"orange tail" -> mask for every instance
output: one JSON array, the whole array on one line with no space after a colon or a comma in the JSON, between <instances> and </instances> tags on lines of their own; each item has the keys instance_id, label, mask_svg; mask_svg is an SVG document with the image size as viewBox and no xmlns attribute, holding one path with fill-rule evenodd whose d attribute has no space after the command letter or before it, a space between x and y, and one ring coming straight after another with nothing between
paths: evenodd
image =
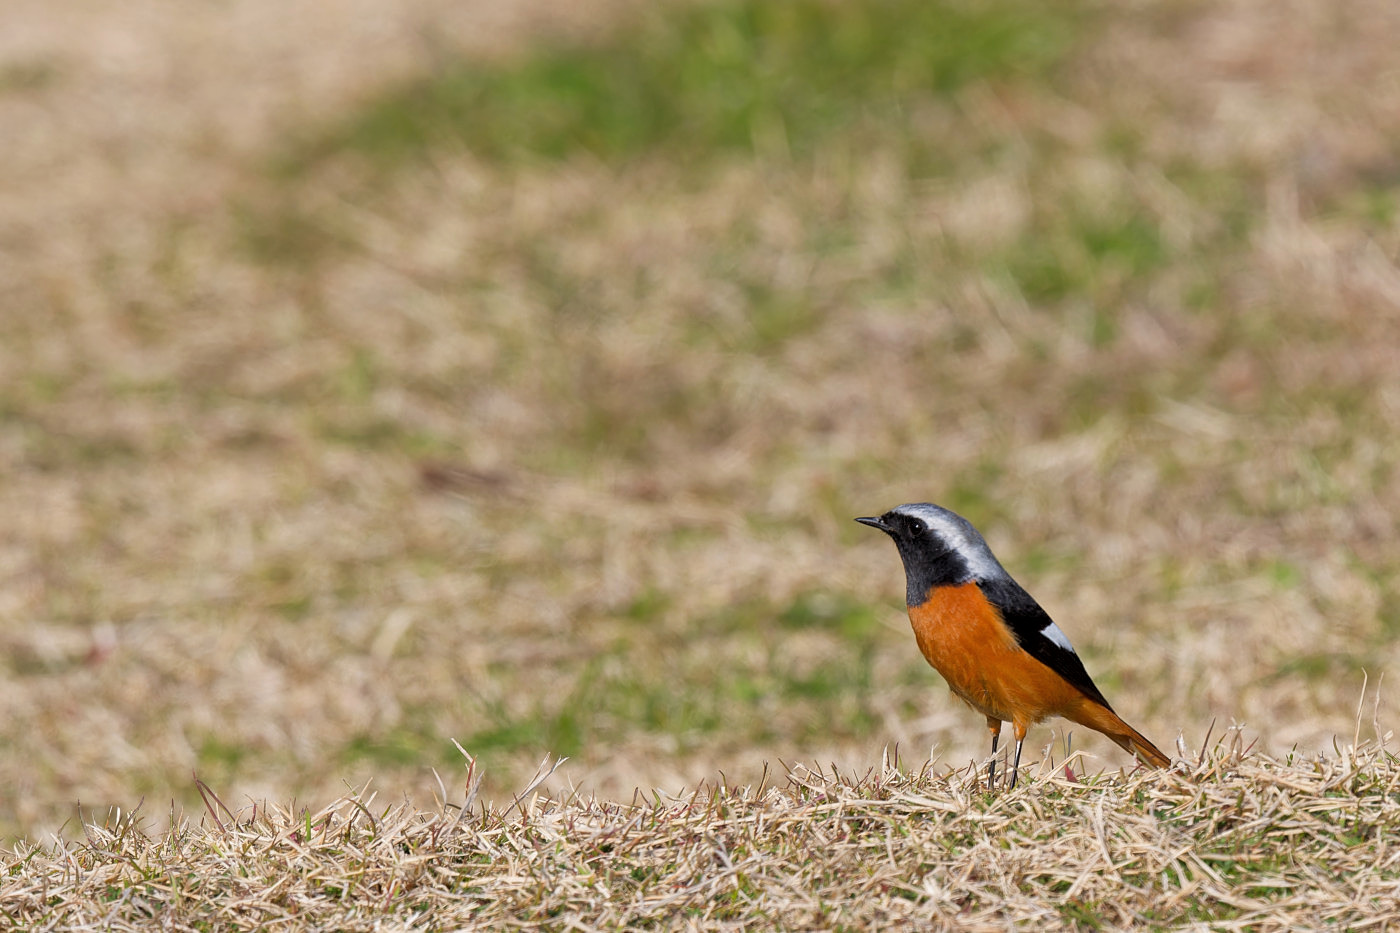
<instances>
[{"instance_id":1,"label":"orange tail","mask_svg":"<svg viewBox=\"0 0 1400 933\"><path fill-rule=\"evenodd\" d=\"M1168 768L1171 764L1170 759L1152 743L1105 706L1085 697L1075 706L1061 713L1066 718L1104 734L1127 752L1158 768Z\"/></svg>"}]
</instances>

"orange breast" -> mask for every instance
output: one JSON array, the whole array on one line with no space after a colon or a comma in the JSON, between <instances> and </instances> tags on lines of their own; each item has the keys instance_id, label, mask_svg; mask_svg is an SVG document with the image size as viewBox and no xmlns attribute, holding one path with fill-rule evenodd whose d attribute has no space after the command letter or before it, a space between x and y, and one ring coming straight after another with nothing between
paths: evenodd
<instances>
[{"instance_id":1,"label":"orange breast","mask_svg":"<svg viewBox=\"0 0 1400 933\"><path fill-rule=\"evenodd\" d=\"M952 692L984 715L1023 726L1031 725L1080 701L1082 692L1020 648L1000 614L974 582L962 585L933 588L925 602L908 610L917 643L926 660L946 679Z\"/></svg>"}]
</instances>

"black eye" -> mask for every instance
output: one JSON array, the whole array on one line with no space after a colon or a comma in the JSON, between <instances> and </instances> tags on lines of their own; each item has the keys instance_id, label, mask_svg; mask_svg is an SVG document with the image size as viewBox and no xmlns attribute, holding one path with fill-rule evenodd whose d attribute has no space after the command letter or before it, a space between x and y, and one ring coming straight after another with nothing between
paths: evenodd
<instances>
[{"instance_id":1,"label":"black eye","mask_svg":"<svg viewBox=\"0 0 1400 933\"><path fill-rule=\"evenodd\" d=\"M908 531L911 536L921 536L926 530L926 526L924 522L918 519L911 519L907 527Z\"/></svg>"}]
</instances>

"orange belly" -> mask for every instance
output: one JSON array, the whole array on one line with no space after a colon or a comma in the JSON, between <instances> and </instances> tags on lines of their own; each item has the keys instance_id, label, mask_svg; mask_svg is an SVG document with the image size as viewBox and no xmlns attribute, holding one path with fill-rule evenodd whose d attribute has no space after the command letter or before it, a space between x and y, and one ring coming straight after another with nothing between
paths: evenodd
<instances>
[{"instance_id":1,"label":"orange belly","mask_svg":"<svg viewBox=\"0 0 1400 933\"><path fill-rule=\"evenodd\" d=\"M1025 727L1080 704L1083 693L1021 648L994 605L990 604L976 583L933 588L925 602L908 611L921 654L944 677L953 693L986 716Z\"/></svg>"}]
</instances>

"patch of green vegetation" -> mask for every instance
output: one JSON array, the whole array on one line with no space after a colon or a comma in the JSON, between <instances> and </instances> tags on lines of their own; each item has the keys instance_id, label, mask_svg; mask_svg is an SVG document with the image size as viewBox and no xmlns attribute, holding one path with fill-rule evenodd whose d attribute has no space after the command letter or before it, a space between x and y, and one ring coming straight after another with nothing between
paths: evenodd
<instances>
[{"instance_id":1,"label":"patch of green vegetation","mask_svg":"<svg viewBox=\"0 0 1400 933\"><path fill-rule=\"evenodd\" d=\"M1125 378L1117 374L1101 371L1081 374L1075 377L1065 390L1062 410L1058 414L1056 427L1061 430L1080 431L1091 428L1107 417L1114 416L1129 422L1140 421L1153 412L1160 403L1153 390L1152 384L1136 378Z\"/></svg>"},{"instance_id":2,"label":"patch of green vegetation","mask_svg":"<svg viewBox=\"0 0 1400 933\"><path fill-rule=\"evenodd\" d=\"M272 206L245 203L234 206L232 213L237 242L244 254L263 265L294 271L307 269L336 249L344 248L352 242L349 236L335 228L326 211L312 212L298 205L292 200L279 200Z\"/></svg>"},{"instance_id":3,"label":"patch of green vegetation","mask_svg":"<svg viewBox=\"0 0 1400 933\"><path fill-rule=\"evenodd\" d=\"M813 329L821 318L811 300L812 296L806 292L790 292L751 284L745 288L747 333L739 349L759 354L779 349L787 342Z\"/></svg>"},{"instance_id":4,"label":"patch of green vegetation","mask_svg":"<svg viewBox=\"0 0 1400 933\"><path fill-rule=\"evenodd\" d=\"M1129 275L1137 275L1162 264L1165 258L1165 249L1157 222L1139 213L1135 213L1119 220L1103 224L1084 224L1079 229L1080 239L1087 253L1099 267L1113 265L1121 266Z\"/></svg>"},{"instance_id":5,"label":"patch of green vegetation","mask_svg":"<svg viewBox=\"0 0 1400 933\"><path fill-rule=\"evenodd\" d=\"M1184 160L1167 166L1164 171L1166 179L1185 195L1191 203L1209 206L1209 212L1202 217L1212 226L1193 232L1197 249L1205 256L1245 244L1263 212L1264 194L1264 180L1257 170L1244 165L1229 166L1221 168L1205 167L1196 162Z\"/></svg>"},{"instance_id":6,"label":"patch of green vegetation","mask_svg":"<svg viewBox=\"0 0 1400 933\"><path fill-rule=\"evenodd\" d=\"M539 452L543 461L549 468L568 473L589 473L603 459L645 463L652 457L656 424L689 425L697 428L702 409L698 395L681 385L658 379L651 380L650 391L634 385L627 392L603 379L583 377L576 380L574 390L562 394L561 403L573 402L579 409L576 416L565 423L555 446L542 448Z\"/></svg>"},{"instance_id":7,"label":"patch of green vegetation","mask_svg":"<svg viewBox=\"0 0 1400 933\"><path fill-rule=\"evenodd\" d=\"M875 643L868 639L858 646L841 648L816 661L793 658L775 644L760 655L746 650L724 661L691 653L663 655L644 667L621 651L591 661L577 676L569 690L557 696L539 697L528 708L508 711L498 705L486 710L484 726L466 737L461 744L474 755L522 751L575 755L619 735L642 732L668 736L682 747L691 747L723 732L740 741L772 741L775 716L782 710L790 737L860 735L877 723L870 699L874 689ZM818 599L800 606L785 617L770 605L766 617L791 628L830 623L850 635L875 624L873 612L835 600Z\"/></svg>"},{"instance_id":8,"label":"patch of green vegetation","mask_svg":"<svg viewBox=\"0 0 1400 933\"><path fill-rule=\"evenodd\" d=\"M1265 568L1265 572L1271 583L1282 590L1290 590L1299 586L1302 581L1302 573L1296 565L1288 561L1279 558L1268 562Z\"/></svg>"},{"instance_id":9,"label":"patch of green vegetation","mask_svg":"<svg viewBox=\"0 0 1400 933\"><path fill-rule=\"evenodd\" d=\"M838 632L847 640L858 641L868 639L879 626L878 616L871 604L857 600L849 594L822 592L811 592L799 596L776 616L782 627L794 629L815 628Z\"/></svg>"},{"instance_id":10,"label":"patch of green vegetation","mask_svg":"<svg viewBox=\"0 0 1400 933\"><path fill-rule=\"evenodd\" d=\"M1056 211L1049 225L1029 232L1001 260L1003 267L1027 299L1036 304L1051 304L1072 296L1102 296L1096 307L1116 298L1123 283L1132 282L1165 265L1170 257L1155 220L1138 210L1109 218L1092 218L1072 210ZM1098 310L1092 317L1089 340L1095 346L1107 345L1117 336L1114 316Z\"/></svg>"},{"instance_id":11,"label":"patch of green vegetation","mask_svg":"<svg viewBox=\"0 0 1400 933\"><path fill-rule=\"evenodd\" d=\"M1336 210L1345 217L1358 219L1371 231L1386 231L1392 229L1400 212L1400 186L1384 188L1365 188L1352 192L1346 197L1340 200Z\"/></svg>"},{"instance_id":12,"label":"patch of green vegetation","mask_svg":"<svg viewBox=\"0 0 1400 933\"><path fill-rule=\"evenodd\" d=\"M487 755L501 750L511 751L528 748L533 749L548 744L544 738L544 733L538 723L524 719L511 719L494 726L468 734L462 744L472 755Z\"/></svg>"},{"instance_id":13,"label":"patch of green vegetation","mask_svg":"<svg viewBox=\"0 0 1400 933\"><path fill-rule=\"evenodd\" d=\"M1101 908L1076 898L1059 902L1055 906L1061 917L1080 930L1096 930L1103 929L1105 925L1100 915Z\"/></svg>"},{"instance_id":14,"label":"patch of green vegetation","mask_svg":"<svg viewBox=\"0 0 1400 933\"><path fill-rule=\"evenodd\" d=\"M228 779L237 773L243 763L251 754L252 750L248 746L230 743L219 737L211 735L206 737L200 745L198 755L198 772L212 783L218 783Z\"/></svg>"},{"instance_id":15,"label":"patch of green vegetation","mask_svg":"<svg viewBox=\"0 0 1400 933\"><path fill-rule=\"evenodd\" d=\"M318 436L325 441L366 450L393 451L416 457L440 456L452 454L460 449L456 443L431 432L406 424L398 418L380 415L366 408L357 407L348 411L338 412L319 418L316 427Z\"/></svg>"},{"instance_id":16,"label":"patch of green vegetation","mask_svg":"<svg viewBox=\"0 0 1400 933\"><path fill-rule=\"evenodd\" d=\"M1025 548L1015 557L1016 573L1031 580L1052 571L1062 571L1073 570L1083 563L1081 552L1069 551L1054 545L1041 543Z\"/></svg>"},{"instance_id":17,"label":"patch of green vegetation","mask_svg":"<svg viewBox=\"0 0 1400 933\"><path fill-rule=\"evenodd\" d=\"M1194 309L1217 307L1233 269L1228 258L1244 248L1261 211L1261 186L1247 167L1208 169L1186 162L1167 167L1166 175L1187 206L1188 225L1168 240L1163 224L1184 227L1181 219L1164 219L1156 207L1130 192L1120 192L1121 203L1111 207L1113 192L1104 194L1109 204L1084 205L1082 192L1055 197L1038 207L1034 224L1017 241L996 255L983 258L993 275L1006 276L1032 304L1055 305L1075 298L1086 305L1082 336L1094 347L1110 346L1118 337L1118 309L1126 297L1141 291L1154 276L1168 271L1176 276L1183 302ZM1130 165L1138 159L1134 137L1110 129L1101 144L1105 152L1125 151L1121 158Z\"/></svg>"},{"instance_id":18,"label":"patch of green vegetation","mask_svg":"<svg viewBox=\"0 0 1400 933\"><path fill-rule=\"evenodd\" d=\"M341 747L339 758L346 764L361 762L391 767L406 766L422 766L425 762L447 764L461 763L461 756L450 743L425 724L410 724L395 727L381 733L356 735Z\"/></svg>"},{"instance_id":19,"label":"patch of green vegetation","mask_svg":"<svg viewBox=\"0 0 1400 933\"><path fill-rule=\"evenodd\" d=\"M667 592L655 586L649 587L631 601L623 611L623 615L632 620L640 622L653 622L658 620L672 604L672 596Z\"/></svg>"},{"instance_id":20,"label":"patch of green vegetation","mask_svg":"<svg viewBox=\"0 0 1400 933\"><path fill-rule=\"evenodd\" d=\"M985 529L995 525L1006 517L1004 506L1000 504L1003 498L997 495L998 484L1005 470L999 458L989 454L959 471L948 488L939 494L939 503L965 517L978 528Z\"/></svg>"},{"instance_id":21,"label":"patch of green vegetation","mask_svg":"<svg viewBox=\"0 0 1400 933\"><path fill-rule=\"evenodd\" d=\"M350 149L386 165L417 157L446 141L495 160L526 156L557 160L582 153L618 161L664 146L692 157L721 149L783 155L807 150L827 132L851 127L873 115L894 119L923 98L946 96L973 81L1041 76L1063 58L1080 28L1074 4L1023 0L873 0L848 4L814 0L741 0L663 8L647 12L637 26L596 44L557 46L500 67L459 61L382 96L341 125L304 144L285 164L290 171L306 170L327 154Z\"/></svg>"},{"instance_id":22,"label":"patch of green vegetation","mask_svg":"<svg viewBox=\"0 0 1400 933\"><path fill-rule=\"evenodd\" d=\"M288 598L275 602L272 608L288 621L299 621L305 619L310 613L313 606L313 598L311 594L294 594Z\"/></svg>"},{"instance_id":23,"label":"patch of green vegetation","mask_svg":"<svg viewBox=\"0 0 1400 933\"><path fill-rule=\"evenodd\" d=\"M1362 657L1350 653L1336 652L1314 652L1289 658L1265 679L1269 683L1295 676L1311 682L1329 682L1338 675L1361 675L1368 667L1375 668L1375 664Z\"/></svg>"},{"instance_id":24,"label":"patch of green vegetation","mask_svg":"<svg viewBox=\"0 0 1400 933\"><path fill-rule=\"evenodd\" d=\"M570 691L557 697L541 697L523 714L509 711L499 704L490 704L485 713L490 724L467 735L462 744L471 754L489 756L493 753L544 749L555 755L576 756L588 740L601 732L599 699L609 694L601 662L593 661L581 673Z\"/></svg>"},{"instance_id":25,"label":"patch of green vegetation","mask_svg":"<svg viewBox=\"0 0 1400 933\"><path fill-rule=\"evenodd\" d=\"M1392 575L1375 573L1373 578L1378 580L1378 586L1381 596L1377 612L1381 633L1387 640L1400 635L1400 581Z\"/></svg>"},{"instance_id":26,"label":"patch of green vegetation","mask_svg":"<svg viewBox=\"0 0 1400 933\"><path fill-rule=\"evenodd\" d=\"M380 380L379 374L380 368L377 364L373 353L362 347L354 349L350 359L342 369L337 378L337 386L341 397L347 401L361 403L368 402Z\"/></svg>"}]
</instances>

